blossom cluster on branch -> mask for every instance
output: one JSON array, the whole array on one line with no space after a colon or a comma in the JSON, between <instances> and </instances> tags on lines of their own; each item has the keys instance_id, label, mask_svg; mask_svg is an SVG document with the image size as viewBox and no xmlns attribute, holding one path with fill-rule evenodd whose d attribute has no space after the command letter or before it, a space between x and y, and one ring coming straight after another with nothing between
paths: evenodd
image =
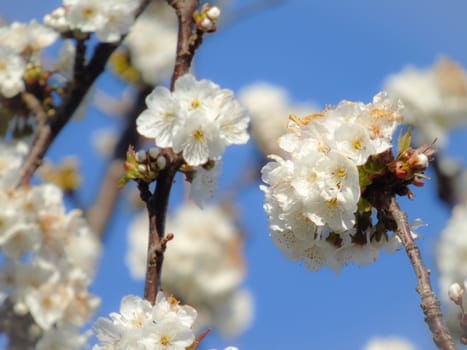
<instances>
[{"instance_id":1,"label":"blossom cluster on branch","mask_svg":"<svg viewBox=\"0 0 467 350\"><path fill-rule=\"evenodd\" d=\"M371 224L371 206L361 198L362 190L383 170L368 160L385 152L392 147L392 136L395 128L402 120L399 111L399 105L391 101L384 93L379 93L370 104L342 101L334 108L329 107L322 112L299 118L291 115L288 133L280 138L279 145L287 154L285 158L275 155L270 156L271 160L262 170L262 179L268 185L262 185L261 189L265 192L265 201L264 208L269 216L271 235L274 242L290 260L303 260L309 270L315 271L325 265L337 271L348 262L367 264L375 261L381 247L391 252L400 247L400 243L396 236L389 236L378 227ZM367 171L370 167L376 167L371 171Z\"/></svg>"},{"instance_id":2,"label":"blossom cluster on branch","mask_svg":"<svg viewBox=\"0 0 467 350\"><path fill-rule=\"evenodd\" d=\"M39 339L36 349L49 349L53 346L60 348L79 349L84 345L87 337L78 330L89 321L96 311L100 303L100 299L89 292L88 288L94 275L97 259L100 253L100 243L87 226L80 210L66 212L64 204L62 191L53 185L46 184L16 189L14 183L19 165L23 156L27 151L27 146L22 143L9 144L2 142L0 146L1 153L0 166L0 248L4 261L0 271L0 290L4 299L7 297L15 315L31 315L35 324L27 326L37 330L30 337ZM3 319L0 325L4 330L9 319Z\"/></svg>"}]
</instances>

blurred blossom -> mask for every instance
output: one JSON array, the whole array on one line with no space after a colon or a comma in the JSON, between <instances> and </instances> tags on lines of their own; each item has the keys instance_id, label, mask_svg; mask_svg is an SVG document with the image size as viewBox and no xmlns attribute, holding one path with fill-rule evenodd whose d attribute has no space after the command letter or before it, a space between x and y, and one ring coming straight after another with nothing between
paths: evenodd
<instances>
[{"instance_id":1,"label":"blurred blossom","mask_svg":"<svg viewBox=\"0 0 467 350\"><path fill-rule=\"evenodd\" d=\"M449 296L449 287L454 283L461 283L467 279L467 205L466 202L457 205L453 208L452 215L446 227L441 234L437 247L436 254L438 268L440 277L439 279L441 294L441 299L448 310L448 326L457 333L459 330L459 322L457 316L460 308L450 301Z\"/></svg>"},{"instance_id":2,"label":"blurred blossom","mask_svg":"<svg viewBox=\"0 0 467 350\"><path fill-rule=\"evenodd\" d=\"M228 214L218 206L210 206L202 210L191 204L185 204L172 216L167 221L166 231L174 233L175 237L168 244L165 254L162 276L162 286L164 290L196 308L199 314L196 324L196 329L202 329L207 326L214 326L224 334L233 336L243 331L250 324L252 317L252 300L249 292L240 288L245 276L244 259L242 255L242 238ZM137 216L129 230L129 250L126 258L130 271L135 278L144 278L146 266L147 233L148 229L147 217L145 213Z\"/></svg>"},{"instance_id":3,"label":"blurred blossom","mask_svg":"<svg viewBox=\"0 0 467 350\"><path fill-rule=\"evenodd\" d=\"M125 44L129 49L131 62L137 70L141 73L143 81L150 85L154 85L159 84L169 77L174 65L178 30L176 18L174 11L165 1L153 1L144 12L137 20L132 29L125 40Z\"/></svg>"},{"instance_id":4,"label":"blurred blossom","mask_svg":"<svg viewBox=\"0 0 467 350\"><path fill-rule=\"evenodd\" d=\"M101 156L109 158L113 156L115 146L118 140L118 135L116 130L109 128L105 129L99 129L95 130L92 134L92 142L95 148Z\"/></svg>"},{"instance_id":5,"label":"blurred blossom","mask_svg":"<svg viewBox=\"0 0 467 350\"><path fill-rule=\"evenodd\" d=\"M135 11L139 5L139 0L119 0L121 1L105 0L98 1L90 0L63 0L63 5L44 17L44 22L50 27L60 32L65 32L69 30L78 30L85 33L90 33L94 32L100 41L112 43L120 40L121 36L127 33L134 21Z\"/></svg>"},{"instance_id":6,"label":"blurred blossom","mask_svg":"<svg viewBox=\"0 0 467 350\"><path fill-rule=\"evenodd\" d=\"M289 115L294 115L301 117L319 111L318 107L312 104L296 104L292 103L285 89L265 82L259 82L246 87L241 90L239 94L239 101L249 110L251 117L251 129L253 137L264 155L275 154L283 155L283 153L278 144L278 138L287 132L288 120Z\"/></svg>"},{"instance_id":7,"label":"blurred blossom","mask_svg":"<svg viewBox=\"0 0 467 350\"><path fill-rule=\"evenodd\" d=\"M100 243L96 236L91 232L79 210L74 210L67 213L63 201L63 193L59 188L49 184L36 185L26 189L14 187L21 158L27 149L22 143L8 144L3 142L0 146L0 218L0 251L5 262L0 269L0 292L9 299L17 313L29 312L45 337L38 343L38 349L46 348L51 344L68 344L66 340L73 336L78 344L86 339L79 336L79 330L94 314L100 302L99 298L89 293L88 288L94 275L97 261L100 251Z\"/></svg>"},{"instance_id":8,"label":"blurred blossom","mask_svg":"<svg viewBox=\"0 0 467 350\"><path fill-rule=\"evenodd\" d=\"M390 337L388 338L374 338L369 341L363 349L364 350L416 350L415 346L407 340L397 337Z\"/></svg>"},{"instance_id":9,"label":"blurred blossom","mask_svg":"<svg viewBox=\"0 0 467 350\"><path fill-rule=\"evenodd\" d=\"M441 58L431 67L423 70L409 65L401 72L388 78L385 84L385 88L391 96L402 100L405 108L401 112L404 116L405 122L412 125L416 128L416 135L419 143L431 143L437 138L436 146L443 147L447 140L447 135L450 130L458 127L467 125L467 75L463 68L457 63L447 58Z\"/></svg>"}]
</instances>

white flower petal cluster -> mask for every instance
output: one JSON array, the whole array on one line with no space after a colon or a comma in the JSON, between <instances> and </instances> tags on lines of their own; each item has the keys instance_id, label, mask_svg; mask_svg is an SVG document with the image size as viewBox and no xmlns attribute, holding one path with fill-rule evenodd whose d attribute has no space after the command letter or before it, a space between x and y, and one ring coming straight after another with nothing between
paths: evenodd
<instances>
[{"instance_id":1,"label":"white flower petal cluster","mask_svg":"<svg viewBox=\"0 0 467 350\"><path fill-rule=\"evenodd\" d=\"M247 127L249 122L249 117L245 110L234 99L233 92L229 90L223 90L213 82L206 80L197 81L191 74L185 74L176 81L173 93L163 87L156 87L152 93L146 98L147 109L137 118L137 129L140 134L146 137L155 139L155 144L162 148L171 147L176 153L181 152L187 164L191 166L199 166L210 160L220 160L226 146L232 144L242 144L248 141Z\"/></svg>"},{"instance_id":2,"label":"white flower petal cluster","mask_svg":"<svg viewBox=\"0 0 467 350\"><path fill-rule=\"evenodd\" d=\"M405 107L403 112L406 122L415 126L419 143L432 143L436 138L438 147L443 147L446 141L448 130L467 125L467 74L460 65L446 58L442 58L431 67L423 70L412 66L407 67L399 73L389 77L385 84L385 88L392 97L400 99Z\"/></svg>"},{"instance_id":3,"label":"white flower petal cluster","mask_svg":"<svg viewBox=\"0 0 467 350\"><path fill-rule=\"evenodd\" d=\"M13 50L6 46L0 44L0 94L7 98L13 97L24 90L24 86L23 75L26 68L26 64L23 58Z\"/></svg>"},{"instance_id":4,"label":"white flower petal cluster","mask_svg":"<svg viewBox=\"0 0 467 350\"><path fill-rule=\"evenodd\" d=\"M63 0L63 7L57 9L52 13L45 16L44 20L46 24L58 31L77 30L87 33L95 32L98 39L103 42L116 42L120 40L121 36L127 33L134 21L135 11L140 4L140 0L103 0L99 1L89 0Z\"/></svg>"},{"instance_id":5,"label":"white flower petal cluster","mask_svg":"<svg viewBox=\"0 0 467 350\"><path fill-rule=\"evenodd\" d=\"M279 139L279 145L286 154L284 158L274 155L270 155L271 161L262 168L262 179L267 184L260 187L265 193L265 201L264 208L269 217L272 240L290 260L303 260L308 269L315 271L324 265L337 270L350 261L360 264L368 264L376 259L382 246L387 247L398 247L395 236L361 245L352 243L352 236L355 232L355 214L360 198L359 166L364 165L369 156L381 153L391 147L393 131L400 122L399 106L391 102L383 92L375 96L372 103L367 104L342 101L334 108L328 108L321 113L313 114L300 119L292 115L288 133ZM375 232L367 232L368 237Z\"/></svg>"},{"instance_id":6,"label":"white flower petal cluster","mask_svg":"<svg viewBox=\"0 0 467 350\"><path fill-rule=\"evenodd\" d=\"M34 55L41 51L42 49L51 45L55 42L58 37L58 33L55 31L39 23L35 20L31 20L29 24L14 22L7 26L0 27L0 44L9 47L19 54Z\"/></svg>"},{"instance_id":7,"label":"white flower petal cluster","mask_svg":"<svg viewBox=\"0 0 467 350\"><path fill-rule=\"evenodd\" d=\"M154 306L137 296L131 295L126 296L121 300L120 313L110 313L110 319L100 317L95 323L93 328L99 343L93 346L93 350L124 350L128 349L149 350L184 350L194 342L195 336L192 327L197 315L196 310L188 305L180 305L177 300L172 297L166 299L163 293L159 292Z\"/></svg>"},{"instance_id":8,"label":"white flower petal cluster","mask_svg":"<svg viewBox=\"0 0 467 350\"><path fill-rule=\"evenodd\" d=\"M34 186L29 189L14 189L19 164L26 148L23 144L9 145L2 142L0 156L0 251L5 262L0 269L0 292L12 302L17 313L30 313L34 320L48 338L42 343L60 342L59 328L68 334L72 329L78 338L79 328L85 324L95 312L100 302L99 298L89 293L88 288L91 282L100 250L100 243L96 236L91 232L79 210L66 213L62 191L53 185L46 184ZM55 329L54 334L47 333Z\"/></svg>"},{"instance_id":9,"label":"white flower petal cluster","mask_svg":"<svg viewBox=\"0 0 467 350\"><path fill-rule=\"evenodd\" d=\"M56 32L32 20L29 24L14 22L7 26L0 27L0 95L7 98L13 97L25 89L23 78L26 68L27 62L39 62L39 54L42 49L52 44L57 39L58 35Z\"/></svg>"},{"instance_id":10,"label":"white flower petal cluster","mask_svg":"<svg viewBox=\"0 0 467 350\"><path fill-rule=\"evenodd\" d=\"M218 206L210 206L202 210L191 204L182 206L167 222L167 232L173 232L175 236L169 243L165 254L162 277L162 283L164 289L198 309L199 316L196 323L196 329L202 329L207 326L215 326L223 333L227 335L239 334L248 326L252 318L252 301L249 292L240 288L245 276L245 269L243 257L241 252L242 246L241 236L227 213ZM142 214L136 218L129 230L129 249L126 259L132 275L136 278L144 278L146 262L147 230L147 215Z\"/></svg>"},{"instance_id":11,"label":"white flower petal cluster","mask_svg":"<svg viewBox=\"0 0 467 350\"><path fill-rule=\"evenodd\" d=\"M439 281L441 293L441 298L448 310L448 324L453 331L459 333L459 322L457 315L460 309L453 303L449 299L449 287L454 283L461 283L467 280L467 236L463 233L467 232L467 203L462 203L454 207L451 218L446 227L441 234L439 241L437 245L436 255L439 274Z\"/></svg>"},{"instance_id":12,"label":"white flower petal cluster","mask_svg":"<svg viewBox=\"0 0 467 350\"><path fill-rule=\"evenodd\" d=\"M369 341L364 348L364 350L416 350L416 347L412 343L405 339L398 337L390 337L386 338L374 338Z\"/></svg>"},{"instance_id":13,"label":"white flower petal cluster","mask_svg":"<svg viewBox=\"0 0 467 350\"><path fill-rule=\"evenodd\" d=\"M152 85L158 85L168 77L172 71L174 65L178 30L177 22L175 14L172 8L165 2L152 2L144 12L137 20L124 42L129 50L131 63L141 74L143 81ZM148 35L148 33L154 33L154 35Z\"/></svg>"},{"instance_id":14,"label":"white flower petal cluster","mask_svg":"<svg viewBox=\"0 0 467 350\"><path fill-rule=\"evenodd\" d=\"M287 133L288 119L288 115L303 115L319 111L318 107L313 104L295 104L291 102L286 90L280 87L264 82L257 82L242 89L239 94L239 101L249 110L251 117L251 134L264 155L273 154L284 155L284 151L278 146L277 139Z\"/></svg>"}]
</instances>

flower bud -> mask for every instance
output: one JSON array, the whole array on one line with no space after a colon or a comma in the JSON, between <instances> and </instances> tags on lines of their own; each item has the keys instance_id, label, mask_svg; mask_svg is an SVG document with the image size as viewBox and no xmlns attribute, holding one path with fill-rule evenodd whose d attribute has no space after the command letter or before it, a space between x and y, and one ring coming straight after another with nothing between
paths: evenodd
<instances>
[{"instance_id":1,"label":"flower bud","mask_svg":"<svg viewBox=\"0 0 467 350\"><path fill-rule=\"evenodd\" d=\"M454 283L449 286L448 293L449 297L452 301L458 305L460 305L462 301L462 297L464 290L464 288L458 283Z\"/></svg>"},{"instance_id":2,"label":"flower bud","mask_svg":"<svg viewBox=\"0 0 467 350\"><path fill-rule=\"evenodd\" d=\"M146 173L147 171L147 169L145 165L141 164L140 163L137 167L138 171L141 173Z\"/></svg>"},{"instance_id":3,"label":"flower bud","mask_svg":"<svg viewBox=\"0 0 467 350\"><path fill-rule=\"evenodd\" d=\"M211 20L215 22L216 21L217 21L220 16L221 12L220 8L216 6L211 6L206 12L207 17Z\"/></svg>"},{"instance_id":4,"label":"flower bud","mask_svg":"<svg viewBox=\"0 0 467 350\"><path fill-rule=\"evenodd\" d=\"M142 163L142 162L146 161L146 151L141 150L137 152L135 158L138 163Z\"/></svg>"},{"instance_id":5,"label":"flower bud","mask_svg":"<svg viewBox=\"0 0 467 350\"><path fill-rule=\"evenodd\" d=\"M163 156L158 156L156 160L157 166L159 170L163 170L166 166L167 162L166 158Z\"/></svg>"},{"instance_id":6,"label":"flower bud","mask_svg":"<svg viewBox=\"0 0 467 350\"><path fill-rule=\"evenodd\" d=\"M429 163L429 159L428 158L425 154L421 153L414 157L411 165L418 170L424 170L428 167Z\"/></svg>"},{"instance_id":7,"label":"flower bud","mask_svg":"<svg viewBox=\"0 0 467 350\"><path fill-rule=\"evenodd\" d=\"M206 17L201 21L200 26L201 29L206 31L210 31L214 28L214 24L213 21Z\"/></svg>"},{"instance_id":8,"label":"flower bud","mask_svg":"<svg viewBox=\"0 0 467 350\"><path fill-rule=\"evenodd\" d=\"M160 151L158 148L154 147L153 147L149 149L149 156L153 159L157 159L158 155L159 155Z\"/></svg>"}]
</instances>

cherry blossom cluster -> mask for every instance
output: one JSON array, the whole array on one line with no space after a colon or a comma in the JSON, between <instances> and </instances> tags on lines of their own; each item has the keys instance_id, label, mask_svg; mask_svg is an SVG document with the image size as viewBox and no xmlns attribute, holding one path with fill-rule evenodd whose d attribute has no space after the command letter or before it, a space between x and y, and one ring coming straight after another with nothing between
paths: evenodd
<instances>
[{"instance_id":1,"label":"cherry blossom cluster","mask_svg":"<svg viewBox=\"0 0 467 350\"><path fill-rule=\"evenodd\" d=\"M192 183L194 188L192 195L197 203L202 205L213 192L217 183L216 179L220 168L220 162L226 146L233 144L243 144L247 142L249 137L247 131L249 116L246 111L235 99L232 91L221 88L213 82L206 80L197 81L192 74L185 74L176 81L173 92L162 86L156 87L146 99L147 109L140 114L136 121L138 132L145 137L154 139L157 147L164 148L170 148L177 154L181 154L185 162L183 169ZM195 190L199 184L203 189L199 191Z\"/></svg>"},{"instance_id":2,"label":"cherry blossom cluster","mask_svg":"<svg viewBox=\"0 0 467 350\"><path fill-rule=\"evenodd\" d=\"M49 14L45 16L44 21L47 25L59 32L78 31L85 33L91 33L95 32L98 39L103 42L117 42L123 35L127 33L134 21L135 11L140 4L140 0L123 0L119 1L107 0L100 1L86 0L63 0L63 5Z\"/></svg>"},{"instance_id":3,"label":"cherry blossom cluster","mask_svg":"<svg viewBox=\"0 0 467 350\"><path fill-rule=\"evenodd\" d=\"M286 154L284 158L277 155L270 155L271 161L262 168L262 179L267 184L260 187L265 194L264 208L269 217L272 240L290 260L303 260L309 270L315 271L325 265L338 271L347 263L367 264L376 260L382 247L391 252L400 247L400 242L395 235L390 236L377 225L371 225L372 208L361 196L363 183L372 178L362 171L370 158L391 150L393 131L401 121L398 104L392 102L385 93L378 93L370 104L342 101L334 108L327 107L323 112L300 118L290 116L289 132L279 139L279 145Z\"/></svg>"},{"instance_id":4,"label":"cherry blossom cluster","mask_svg":"<svg viewBox=\"0 0 467 350\"><path fill-rule=\"evenodd\" d=\"M430 143L437 139L437 145L442 148L446 141L448 131L456 127L467 124L467 74L460 65L446 58L442 58L432 66L424 70L411 66L406 67L403 71L388 78L385 84L385 88L389 95L402 101L404 105L403 114L406 122L416 127L417 134L419 143Z\"/></svg>"},{"instance_id":5,"label":"cherry blossom cluster","mask_svg":"<svg viewBox=\"0 0 467 350\"><path fill-rule=\"evenodd\" d=\"M3 142L0 146L0 249L4 260L0 272L0 290L4 300L8 300L13 306L14 312L19 315L30 314L38 328L37 334L42 335L37 345L37 349L61 348L78 349L86 342L86 337L79 334L79 329L92 317L100 303L100 299L88 292L88 288L94 275L95 267L100 250L100 243L88 227L79 209L66 213L62 191L53 185L46 184L25 188L15 189L14 185L21 156L28 150L24 144L7 145Z\"/></svg>"},{"instance_id":6,"label":"cherry blossom cluster","mask_svg":"<svg viewBox=\"0 0 467 350\"><path fill-rule=\"evenodd\" d=\"M195 341L196 337L192 328L197 316L196 310L188 305L181 305L174 297L166 298L163 293L159 292L154 306L137 296L129 295L122 298L120 309L120 313L110 313L110 319L101 317L95 323L93 328L99 343L93 346L93 350L111 350L130 349L151 350L158 349L185 350Z\"/></svg>"},{"instance_id":7,"label":"cherry blossom cluster","mask_svg":"<svg viewBox=\"0 0 467 350\"><path fill-rule=\"evenodd\" d=\"M56 32L32 20L29 24L14 22L7 26L0 27L0 95L7 98L13 97L25 89L24 78L25 73L29 65L36 64L39 62L39 54L42 49L50 45L57 39L58 35Z\"/></svg>"},{"instance_id":8,"label":"cherry blossom cluster","mask_svg":"<svg viewBox=\"0 0 467 350\"><path fill-rule=\"evenodd\" d=\"M167 232L174 232L174 238L170 242L165 254L162 276L162 283L164 290L196 308L199 315L195 324L195 329L201 330L207 327L214 327L227 335L235 335L241 333L250 323L252 316L252 302L249 292L240 288L245 276L245 268L242 253L242 239L230 216L220 206L209 206L202 210L192 204L185 204L178 209L176 213L168 218L167 225ZM140 214L136 217L128 232L129 248L126 259L132 275L136 278L144 278L146 269L147 225L147 215Z\"/></svg>"},{"instance_id":9,"label":"cherry blossom cluster","mask_svg":"<svg viewBox=\"0 0 467 350\"><path fill-rule=\"evenodd\" d=\"M277 139L287 132L288 120L288 114L299 115L303 115L319 111L318 107L310 103L293 103L284 88L263 82L259 82L245 87L239 92L239 100L248 110L251 116L251 134L261 151L265 156L272 154L285 155L285 152L278 146Z\"/></svg>"}]
</instances>

